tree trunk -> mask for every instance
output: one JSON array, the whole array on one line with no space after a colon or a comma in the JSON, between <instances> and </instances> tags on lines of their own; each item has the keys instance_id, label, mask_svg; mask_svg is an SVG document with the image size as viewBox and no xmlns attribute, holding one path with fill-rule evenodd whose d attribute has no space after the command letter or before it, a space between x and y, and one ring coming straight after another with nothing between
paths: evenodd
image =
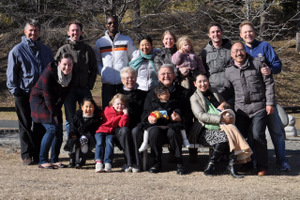
<instances>
[{"instance_id":1,"label":"tree trunk","mask_svg":"<svg viewBox=\"0 0 300 200\"><path fill-rule=\"evenodd\" d=\"M133 7L134 15L133 14L134 19L133 20L134 24L133 26L134 32L139 33L141 32L140 28L141 29L140 25L141 27L140 11L140 0L136 0Z\"/></svg>"}]
</instances>

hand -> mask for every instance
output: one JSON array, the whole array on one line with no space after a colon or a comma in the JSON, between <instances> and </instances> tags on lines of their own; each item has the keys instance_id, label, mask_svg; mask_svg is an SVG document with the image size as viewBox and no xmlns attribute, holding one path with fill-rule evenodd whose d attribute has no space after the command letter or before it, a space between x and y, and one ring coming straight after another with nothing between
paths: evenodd
<instances>
[{"instance_id":1,"label":"hand","mask_svg":"<svg viewBox=\"0 0 300 200\"><path fill-rule=\"evenodd\" d=\"M221 115L221 122L224 122L226 124L233 124L234 120L233 116L231 115L229 116L225 115Z\"/></svg>"},{"instance_id":2,"label":"hand","mask_svg":"<svg viewBox=\"0 0 300 200\"><path fill-rule=\"evenodd\" d=\"M180 73L184 76L187 76L189 73L190 72L189 67L180 67L179 69Z\"/></svg>"},{"instance_id":3,"label":"hand","mask_svg":"<svg viewBox=\"0 0 300 200\"><path fill-rule=\"evenodd\" d=\"M181 49L179 49L178 52L182 54L185 52Z\"/></svg>"},{"instance_id":4,"label":"hand","mask_svg":"<svg viewBox=\"0 0 300 200\"><path fill-rule=\"evenodd\" d=\"M149 115L148 118L148 122L151 124L155 124L157 121L156 117L155 117L151 115Z\"/></svg>"},{"instance_id":5,"label":"hand","mask_svg":"<svg viewBox=\"0 0 300 200\"><path fill-rule=\"evenodd\" d=\"M271 73L271 69L264 63L263 62L264 66L265 67L261 68L261 73L266 76L270 75Z\"/></svg>"},{"instance_id":6,"label":"hand","mask_svg":"<svg viewBox=\"0 0 300 200\"><path fill-rule=\"evenodd\" d=\"M126 108L124 109L123 110L123 114L127 115L128 113L128 109Z\"/></svg>"},{"instance_id":7,"label":"hand","mask_svg":"<svg viewBox=\"0 0 300 200\"><path fill-rule=\"evenodd\" d=\"M272 106L267 105L266 108L267 115L271 115L274 111L276 109Z\"/></svg>"},{"instance_id":8,"label":"hand","mask_svg":"<svg viewBox=\"0 0 300 200\"><path fill-rule=\"evenodd\" d=\"M179 114L174 111L173 112L171 115L171 120L173 121L180 122L181 120L181 118Z\"/></svg>"},{"instance_id":9,"label":"hand","mask_svg":"<svg viewBox=\"0 0 300 200\"><path fill-rule=\"evenodd\" d=\"M227 102L223 102L216 108L222 111L228 108L229 107L230 107L228 103Z\"/></svg>"}]
</instances>

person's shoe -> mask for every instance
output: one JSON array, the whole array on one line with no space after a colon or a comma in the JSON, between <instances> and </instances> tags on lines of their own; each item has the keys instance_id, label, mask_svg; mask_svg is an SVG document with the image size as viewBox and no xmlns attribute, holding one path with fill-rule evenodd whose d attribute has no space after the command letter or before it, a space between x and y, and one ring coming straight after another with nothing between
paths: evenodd
<instances>
[{"instance_id":1,"label":"person's shoe","mask_svg":"<svg viewBox=\"0 0 300 200\"><path fill-rule=\"evenodd\" d=\"M290 172L291 170L291 169L290 165L286 162L282 163L282 165L280 167L280 171L285 172Z\"/></svg>"},{"instance_id":2,"label":"person's shoe","mask_svg":"<svg viewBox=\"0 0 300 200\"><path fill-rule=\"evenodd\" d=\"M131 167L126 164L124 165L123 166L121 171L123 171L129 173L127 172L132 172L132 167Z\"/></svg>"},{"instance_id":3,"label":"person's shoe","mask_svg":"<svg viewBox=\"0 0 300 200\"><path fill-rule=\"evenodd\" d=\"M159 173L161 169L161 165L157 163L155 164L149 169L149 173Z\"/></svg>"},{"instance_id":4,"label":"person's shoe","mask_svg":"<svg viewBox=\"0 0 300 200\"><path fill-rule=\"evenodd\" d=\"M98 173L103 172L104 171L103 164L99 161L97 161L95 167L95 172Z\"/></svg>"},{"instance_id":5,"label":"person's shoe","mask_svg":"<svg viewBox=\"0 0 300 200\"><path fill-rule=\"evenodd\" d=\"M25 166L32 165L33 163L32 159L30 158L25 158L22 160L22 164Z\"/></svg>"},{"instance_id":6,"label":"person's shoe","mask_svg":"<svg viewBox=\"0 0 300 200\"><path fill-rule=\"evenodd\" d=\"M57 169L55 168L54 167L51 163L42 163L44 164L39 164L38 167L44 169Z\"/></svg>"},{"instance_id":7,"label":"person's shoe","mask_svg":"<svg viewBox=\"0 0 300 200\"><path fill-rule=\"evenodd\" d=\"M145 151L149 148L148 143L144 142L146 143L143 142L138 151L141 152Z\"/></svg>"},{"instance_id":8,"label":"person's shoe","mask_svg":"<svg viewBox=\"0 0 300 200\"><path fill-rule=\"evenodd\" d=\"M177 173L178 175L182 175L186 174L186 171L184 165L181 163L180 163L176 165L177 167Z\"/></svg>"},{"instance_id":9,"label":"person's shoe","mask_svg":"<svg viewBox=\"0 0 300 200\"><path fill-rule=\"evenodd\" d=\"M56 168L65 168L65 165L59 162L55 163L52 163L53 167Z\"/></svg>"},{"instance_id":10,"label":"person's shoe","mask_svg":"<svg viewBox=\"0 0 300 200\"><path fill-rule=\"evenodd\" d=\"M112 172L112 165L109 163L105 163L105 167L104 168L105 172Z\"/></svg>"},{"instance_id":11,"label":"person's shoe","mask_svg":"<svg viewBox=\"0 0 300 200\"><path fill-rule=\"evenodd\" d=\"M77 163L75 167L77 169L81 169L82 167L83 166L79 163Z\"/></svg>"},{"instance_id":12,"label":"person's shoe","mask_svg":"<svg viewBox=\"0 0 300 200\"><path fill-rule=\"evenodd\" d=\"M133 165L132 167L132 171L133 173L137 173L140 172L140 167L136 165Z\"/></svg>"},{"instance_id":13,"label":"person's shoe","mask_svg":"<svg viewBox=\"0 0 300 200\"><path fill-rule=\"evenodd\" d=\"M210 162L209 162L207 167L204 171L204 175L208 176L212 176L215 169L214 163Z\"/></svg>"},{"instance_id":14,"label":"person's shoe","mask_svg":"<svg viewBox=\"0 0 300 200\"><path fill-rule=\"evenodd\" d=\"M265 176L267 173L267 171L263 169L259 171L258 172L258 176Z\"/></svg>"}]
</instances>

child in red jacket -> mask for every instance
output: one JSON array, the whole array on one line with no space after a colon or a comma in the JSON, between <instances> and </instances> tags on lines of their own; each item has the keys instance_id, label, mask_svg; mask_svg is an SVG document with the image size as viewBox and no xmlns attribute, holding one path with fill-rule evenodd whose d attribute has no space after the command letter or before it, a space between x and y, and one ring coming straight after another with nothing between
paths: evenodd
<instances>
[{"instance_id":1,"label":"child in red jacket","mask_svg":"<svg viewBox=\"0 0 300 200\"><path fill-rule=\"evenodd\" d=\"M103 120L102 123L96 132L95 137L96 140L95 157L96 164L95 169L96 173L103 172L103 171L107 172L111 172L113 156L113 147L114 149L113 142L114 133L117 128L121 128L128 127L129 123L129 118L126 99L124 95L117 93L108 104L110 105L106 107L101 115Z\"/></svg>"}]
</instances>

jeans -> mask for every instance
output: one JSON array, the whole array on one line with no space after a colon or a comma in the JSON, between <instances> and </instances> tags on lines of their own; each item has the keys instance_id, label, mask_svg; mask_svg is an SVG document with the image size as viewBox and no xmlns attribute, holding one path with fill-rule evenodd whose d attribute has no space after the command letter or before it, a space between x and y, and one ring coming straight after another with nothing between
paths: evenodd
<instances>
[{"instance_id":1,"label":"jeans","mask_svg":"<svg viewBox=\"0 0 300 200\"><path fill-rule=\"evenodd\" d=\"M114 135L113 134L97 133L95 135L96 142L95 153L95 160L98 161L98 160L102 162L103 163L112 163L114 151L113 140Z\"/></svg>"},{"instance_id":2,"label":"jeans","mask_svg":"<svg viewBox=\"0 0 300 200\"><path fill-rule=\"evenodd\" d=\"M81 103L82 99L86 97L92 98L92 95L89 88L71 88L64 102L65 111L66 119L66 127L67 137L69 134L69 130L70 122L71 122L76 111L76 102Z\"/></svg>"},{"instance_id":3,"label":"jeans","mask_svg":"<svg viewBox=\"0 0 300 200\"><path fill-rule=\"evenodd\" d=\"M264 169L264 170L268 169L268 157L267 142L265 134L267 115L266 116L266 111L262 111L257 114L252 118L250 118L246 116L237 114L236 119L237 119L236 124L237 127L242 134L245 138L248 138L248 142L254 153L253 158L254 162L256 161L257 165L256 166L259 171Z\"/></svg>"},{"instance_id":4,"label":"jeans","mask_svg":"<svg viewBox=\"0 0 300 200\"><path fill-rule=\"evenodd\" d=\"M19 132L21 151L21 158L24 159L29 159L33 158L34 161L38 161L39 154L40 150L41 138L42 138L44 133L45 133L44 127L39 123L32 123L31 113L29 99L29 94L25 94L18 96L14 96L15 102L15 107L18 118L19 128Z\"/></svg>"},{"instance_id":5,"label":"jeans","mask_svg":"<svg viewBox=\"0 0 300 200\"><path fill-rule=\"evenodd\" d=\"M274 146L276 158L277 158L277 162L282 165L283 163L287 163L288 162L286 157L285 144L284 130L281 124L281 122L280 117L279 117L277 108L275 107L274 113L270 115L267 116L267 126Z\"/></svg>"},{"instance_id":6,"label":"jeans","mask_svg":"<svg viewBox=\"0 0 300 200\"><path fill-rule=\"evenodd\" d=\"M40 158L40 164L43 164L48 162L48 154L51 146L51 163L55 163L58 162L58 157L60 153L60 149L62 144L63 138L63 134L62 125L60 122L57 126L54 121L53 123L49 124L42 123L44 124L41 124L45 127L46 131L41 143Z\"/></svg>"},{"instance_id":7,"label":"jeans","mask_svg":"<svg viewBox=\"0 0 300 200\"><path fill-rule=\"evenodd\" d=\"M112 98L116 93L117 95L117 93L119 89L122 85L122 84L113 85L109 84L102 84L102 108L104 108L109 105L109 103Z\"/></svg>"}]
</instances>

